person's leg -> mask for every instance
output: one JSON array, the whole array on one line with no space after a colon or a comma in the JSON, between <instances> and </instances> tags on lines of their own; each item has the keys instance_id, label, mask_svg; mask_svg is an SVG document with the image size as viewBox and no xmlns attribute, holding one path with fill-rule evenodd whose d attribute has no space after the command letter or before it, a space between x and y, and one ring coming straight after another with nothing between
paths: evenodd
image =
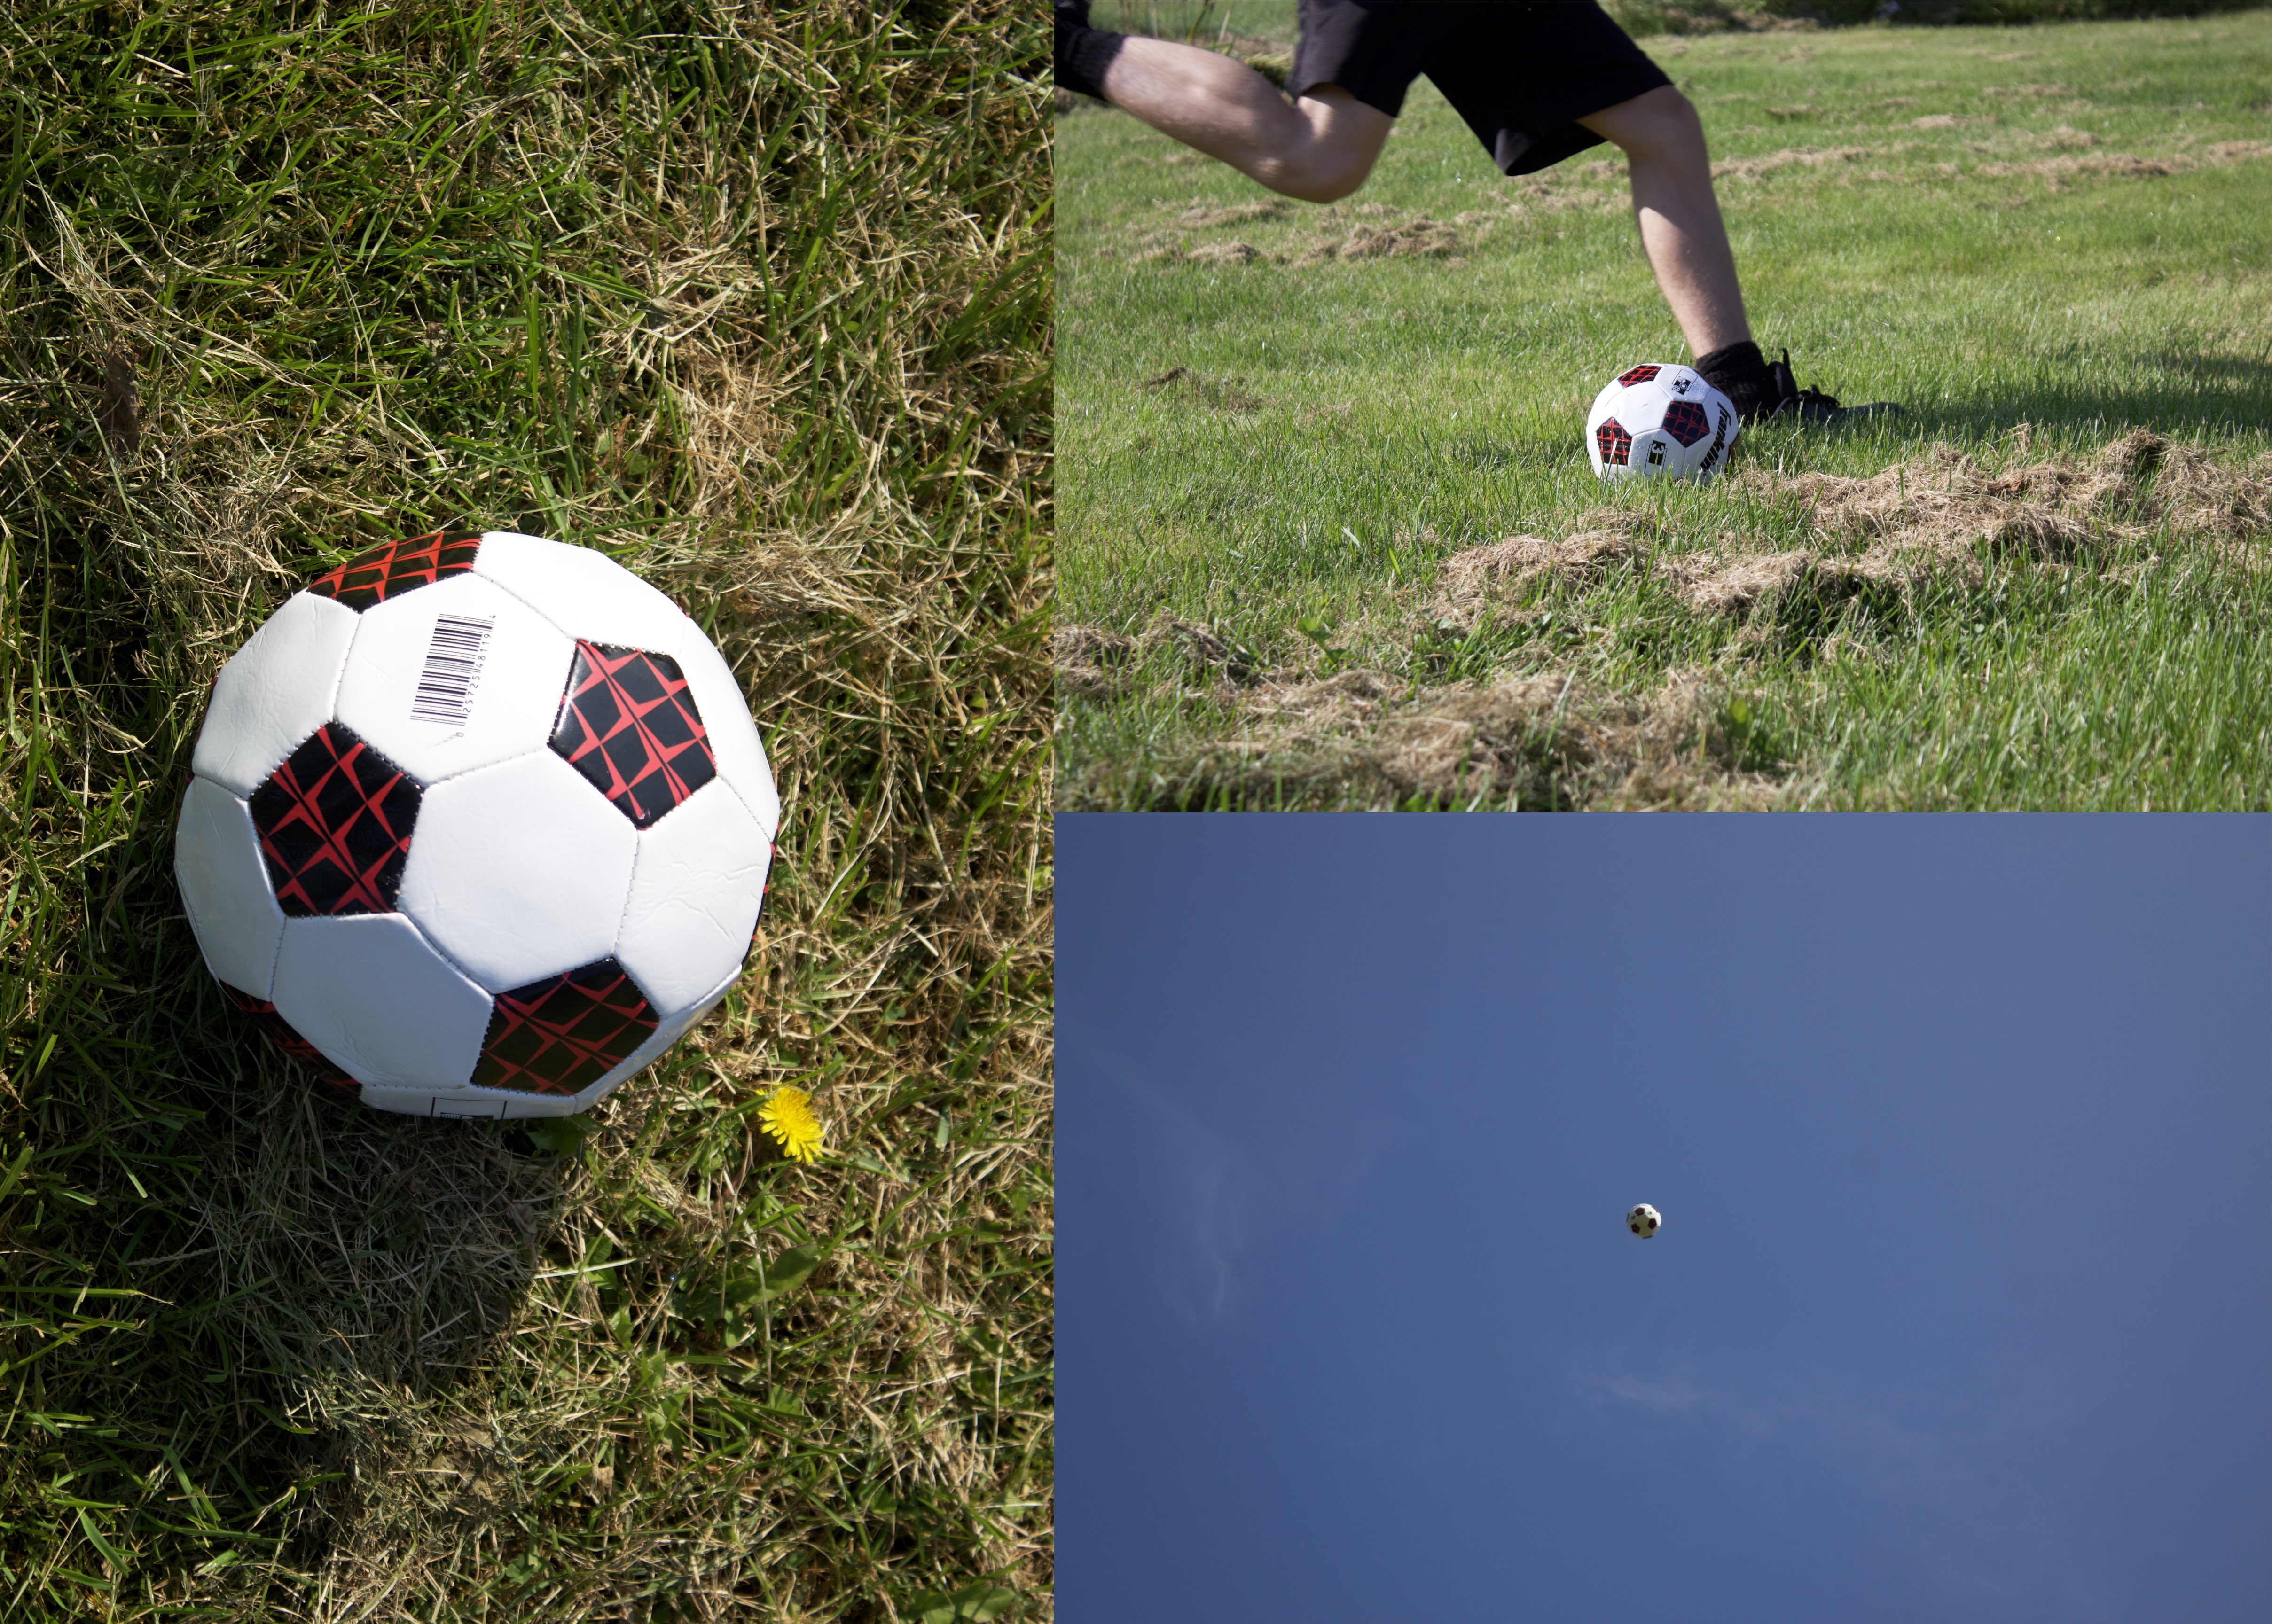
<instances>
[{"instance_id":1,"label":"person's leg","mask_svg":"<svg viewBox=\"0 0 2272 1624\"><path fill-rule=\"evenodd\" d=\"M1629 160L1633 203L1643 247L1662 292L1693 354L1700 357L1753 339L1730 247L1716 202L1700 118L1686 98L1669 85L1577 121L1624 150Z\"/></svg>"},{"instance_id":2,"label":"person's leg","mask_svg":"<svg viewBox=\"0 0 2272 1624\"><path fill-rule=\"evenodd\" d=\"M1232 167L1274 191L1304 201L1326 203L1348 196L1361 185L1377 161L1394 120L1334 85L1319 85L1291 104L1260 74L1215 52L1165 41L1132 35L1112 58L1102 82L1107 100L1152 127Z\"/></svg>"}]
</instances>

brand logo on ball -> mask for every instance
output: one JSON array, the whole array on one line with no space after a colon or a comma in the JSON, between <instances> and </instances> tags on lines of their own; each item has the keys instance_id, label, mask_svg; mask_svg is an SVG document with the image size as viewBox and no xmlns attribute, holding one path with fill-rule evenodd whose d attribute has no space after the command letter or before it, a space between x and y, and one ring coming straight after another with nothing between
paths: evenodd
<instances>
[{"instance_id":1,"label":"brand logo on ball","mask_svg":"<svg viewBox=\"0 0 2272 1624\"><path fill-rule=\"evenodd\" d=\"M1700 466L1700 473L1708 473L1715 467L1727 440L1727 434L1734 418L1732 407L1723 404L1718 414L1717 428L1713 443Z\"/></svg>"}]
</instances>

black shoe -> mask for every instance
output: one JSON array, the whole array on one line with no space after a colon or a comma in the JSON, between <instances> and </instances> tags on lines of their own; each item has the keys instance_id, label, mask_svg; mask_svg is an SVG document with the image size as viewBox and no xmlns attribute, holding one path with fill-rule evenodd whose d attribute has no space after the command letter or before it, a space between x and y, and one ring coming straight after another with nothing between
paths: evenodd
<instances>
[{"instance_id":1,"label":"black shoe","mask_svg":"<svg viewBox=\"0 0 2272 1624\"><path fill-rule=\"evenodd\" d=\"M1779 420L1815 427L1838 426L1871 418L1899 415L1906 409L1893 402L1879 402L1851 407L1842 407L1835 398L1816 389L1797 387L1786 347L1779 362L1768 363L1768 369L1775 389L1775 404L1761 407L1753 421L1763 421Z\"/></svg>"}]
</instances>

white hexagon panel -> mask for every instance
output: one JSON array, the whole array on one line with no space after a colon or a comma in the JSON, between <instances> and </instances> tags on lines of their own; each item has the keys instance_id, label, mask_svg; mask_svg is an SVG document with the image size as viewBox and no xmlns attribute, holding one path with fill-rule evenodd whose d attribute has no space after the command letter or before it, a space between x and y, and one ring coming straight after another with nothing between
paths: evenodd
<instances>
[{"instance_id":1,"label":"white hexagon panel","mask_svg":"<svg viewBox=\"0 0 2272 1624\"><path fill-rule=\"evenodd\" d=\"M372 548L309 584L225 669L198 741L177 835L176 873L205 958L237 1007L263 1022L281 1047L377 1108L434 1116L521 1117L584 1110L661 1054L731 987L756 923L779 809L756 729L732 675L700 629L663 596L599 554L519 534L444 533Z\"/></svg>"},{"instance_id":2,"label":"white hexagon panel","mask_svg":"<svg viewBox=\"0 0 2272 1624\"><path fill-rule=\"evenodd\" d=\"M340 682L335 716L427 786L542 748L552 731L575 646L552 622L507 592L475 575L462 574L365 609Z\"/></svg>"},{"instance_id":3,"label":"white hexagon panel","mask_svg":"<svg viewBox=\"0 0 2272 1624\"><path fill-rule=\"evenodd\" d=\"M240 648L220 673L193 752L192 767L196 774L241 796L248 795L301 741L332 717L332 701L358 623L353 612L324 597L303 592L288 601Z\"/></svg>"},{"instance_id":4,"label":"white hexagon panel","mask_svg":"<svg viewBox=\"0 0 2272 1624\"><path fill-rule=\"evenodd\" d=\"M687 1008L737 972L748 950L763 897L772 850L765 832L725 782L714 779L639 836L638 858L616 950L617 956L659 1008L671 1012Z\"/></svg>"},{"instance_id":5,"label":"white hexagon panel","mask_svg":"<svg viewBox=\"0 0 2272 1624\"><path fill-rule=\"evenodd\" d=\"M286 919L266 880L258 835L247 803L206 778L195 778L184 798L177 825L176 871L187 913L211 973L222 983L260 1000L266 1000Z\"/></svg>"},{"instance_id":6,"label":"white hexagon panel","mask_svg":"<svg viewBox=\"0 0 2272 1624\"><path fill-rule=\"evenodd\" d=\"M449 1088L467 1083L475 1069L492 1010L490 996L455 969L400 914L288 920L271 995L277 1013L291 1028L360 1084L380 1086Z\"/></svg>"},{"instance_id":7,"label":"white hexagon panel","mask_svg":"<svg viewBox=\"0 0 2272 1624\"><path fill-rule=\"evenodd\" d=\"M598 960L613 950L631 882L638 833L576 771L548 749L448 781L426 790L400 891L400 905L431 941L472 979L494 994L525 984L535 976Z\"/></svg>"},{"instance_id":8,"label":"white hexagon panel","mask_svg":"<svg viewBox=\"0 0 2272 1624\"><path fill-rule=\"evenodd\" d=\"M674 650L690 618L664 594L597 551L518 533L492 532L482 534L475 572L518 596L572 636L623 647Z\"/></svg>"}]
</instances>

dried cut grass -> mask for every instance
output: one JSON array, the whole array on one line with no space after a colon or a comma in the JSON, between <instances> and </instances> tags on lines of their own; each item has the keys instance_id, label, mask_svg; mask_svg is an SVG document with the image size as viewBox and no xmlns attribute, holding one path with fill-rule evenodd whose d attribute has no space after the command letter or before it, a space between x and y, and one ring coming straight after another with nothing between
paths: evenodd
<instances>
[{"instance_id":1,"label":"dried cut grass","mask_svg":"<svg viewBox=\"0 0 2272 1624\"><path fill-rule=\"evenodd\" d=\"M1525 533L1446 557L1417 617L1458 632L1536 619L1533 601L1547 588L1587 592L1633 574L1660 584L1689 615L1741 624L1721 669L1676 668L1655 693L1617 692L1568 664L1520 675L1429 685L1369 668L1320 674L1289 669L1258 672L1210 692L1240 717L1237 736L1155 766L1166 802L1605 807L1753 807L1793 803L1805 794L1732 685L1754 644L1805 645L1820 661L1870 658L1869 622L1845 618L1846 606L1863 600L1882 619L1937 586L1980 589L1992 570L2083 566L2119 578L2151 545L2191 548L2220 562L2261 568L2272 551L2272 458L2238 469L2141 429L2092 453L2027 459L2032 433L2023 428L2007 441L2009 465L1996 469L1947 444L1868 479L1748 468L1733 476L1776 510L1797 519L1809 544L1757 552L1687 545L1655 511L1614 508L1588 516L1585 529L1558 540ZM1125 642L1131 657L1158 632Z\"/></svg>"},{"instance_id":2,"label":"dried cut grass","mask_svg":"<svg viewBox=\"0 0 2272 1624\"><path fill-rule=\"evenodd\" d=\"M1469 634L1480 623L1520 624L1537 613L1519 607L1544 581L1583 590L1599 584L1618 569L1640 569L1672 588L1680 603L1700 616L1745 620L1802 592L1822 603L1837 603L1876 586L1912 587L1925 572L1916 562L1876 551L1857 558L1802 548L1725 557L1715 550L1665 551L1655 525L1639 515L1619 528L1583 533L1558 542L1525 535L1454 554L1439 567L1437 594L1427 609L1438 625Z\"/></svg>"},{"instance_id":3,"label":"dried cut grass","mask_svg":"<svg viewBox=\"0 0 2272 1624\"><path fill-rule=\"evenodd\" d=\"M1318 675L1296 668L1255 669L1252 657L1205 629L1164 615L1137 637L1084 626L1061 629L1055 639L1058 679L1066 692L1117 697L1136 687L1147 657L1165 654L1238 718L1237 735L1162 764L1162 804L1379 804L1598 807L1761 806L1788 788L1730 728L1719 708L1725 694L1700 671L1676 671L1655 694L1638 698L1603 690L1571 669L1490 681L1416 683L1371 667ZM1189 697L1192 691L1172 678L1156 685L1160 697Z\"/></svg>"},{"instance_id":4,"label":"dried cut grass","mask_svg":"<svg viewBox=\"0 0 2272 1624\"><path fill-rule=\"evenodd\" d=\"M1848 146L1827 149L1784 149L1756 158L1715 160L1711 167L1715 180L1749 180L1791 168L1817 169L1834 165L1850 164L1863 159L1884 157L1903 150L1904 144L1895 143L1872 146Z\"/></svg>"},{"instance_id":5,"label":"dried cut grass","mask_svg":"<svg viewBox=\"0 0 2272 1624\"><path fill-rule=\"evenodd\" d=\"M1801 505L1814 533L1827 540L1880 544L1947 557L1969 556L1980 550L2063 562L2097 544L2140 539L2159 529L2211 546L2259 541L2272 534L2272 472L2263 458L2246 469L2220 466L2200 446L2173 446L2151 431L2139 428L2087 458L2066 456L1991 472L1969 455L1943 443L1917 459L1863 480L1815 473L1783 477L1753 467L1734 476L1760 494ZM2025 424L2014 433L2012 448L2023 456L2033 435Z\"/></svg>"},{"instance_id":6,"label":"dried cut grass","mask_svg":"<svg viewBox=\"0 0 2272 1624\"><path fill-rule=\"evenodd\" d=\"M1215 208L1195 203L1186 206L1164 226L1139 220L1127 227L1137 237L1137 248L1128 256L1131 264L1176 262L1215 264L1244 263L1267 257L1253 245L1239 241L1191 243L1186 235L1226 226L1275 220L1290 212L1290 205L1275 199Z\"/></svg>"},{"instance_id":7,"label":"dried cut grass","mask_svg":"<svg viewBox=\"0 0 2272 1624\"><path fill-rule=\"evenodd\" d=\"M1949 179L2024 177L2042 179L2056 187L2074 177L2160 178L2272 157L2272 142L2223 141L2195 153L2179 151L2161 156L2091 152L2098 138L2089 132L2062 126L2046 132L2022 133L2013 138L2022 147L2052 148L2060 155L2037 159L1992 159L1983 161L1941 160L1932 168ZM1884 160L1917 149L1917 142L1894 142L1814 149L1786 149L1757 157L1715 160L1712 167L1715 180L1752 181L1788 170L1820 171L1881 182L1901 178L1889 171L1852 168L1864 160ZM1941 113L1910 120L1911 126L1924 131L1946 130L1976 122ZM1617 174L1616 166L1599 160L1580 167L1605 179Z\"/></svg>"},{"instance_id":8,"label":"dried cut grass","mask_svg":"<svg viewBox=\"0 0 2272 1624\"><path fill-rule=\"evenodd\" d=\"M1452 555L1439 567L1437 595L1431 606L1431 615L1465 629L1474 627L1479 617L1523 594L1543 578L1588 585L1618 567L1647 556L1657 541L1657 528L1648 515L1613 510L1600 516L1605 525L1556 541L1523 534Z\"/></svg>"},{"instance_id":9,"label":"dried cut grass","mask_svg":"<svg viewBox=\"0 0 2272 1624\"><path fill-rule=\"evenodd\" d=\"M1177 216L1174 224L1185 229L1207 229L1228 224L1237 224L1281 219L1291 212L1290 205L1282 201L1269 200L1211 208L1200 205L1192 205Z\"/></svg>"},{"instance_id":10,"label":"dried cut grass","mask_svg":"<svg viewBox=\"0 0 2272 1624\"><path fill-rule=\"evenodd\" d=\"M1091 626L1072 625L1058 628L1050 636L1053 667L1058 682L1069 692L1111 697L1129 690L1136 667L1147 657L1164 654L1188 676L1195 676L1207 686L1238 687L1257 679L1260 662L1252 652L1224 638L1206 626L1162 614L1134 637Z\"/></svg>"},{"instance_id":11,"label":"dried cut grass","mask_svg":"<svg viewBox=\"0 0 2272 1624\"><path fill-rule=\"evenodd\" d=\"M2071 156L2018 161L1994 161L1979 164L1969 172L1983 177L2025 176L2055 182L2074 175L2111 175L2124 178L2151 178L2178 175L2198 166L2182 155L2149 160L2126 153L2095 153L2083 156Z\"/></svg>"},{"instance_id":12,"label":"dried cut grass","mask_svg":"<svg viewBox=\"0 0 2272 1624\"><path fill-rule=\"evenodd\" d=\"M1906 594L1935 579L1977 587L1993 562L2119 569L2122 554L2160 536L2224 562L2263 569L2272 558L2272 458L2239 469L2218 464L2200 446L2173 445L2141 428L2084 458L2066 456L1990 471L1968 453L1942 443L1918 458L1865 478L1740 467L1730 478L1776 508L1796 510L1815 545L1729 556L1717 548L1671 551L1658 520L1646 513L1614 510L1590 521L1603 525L1557 540L1526 534L1456 553L1440 563L1430 615L1466 631L1488 616L1506 622L1543 582L1588 587L1618 569L1647 568L1672 588L1684 606L1700 615L1745 619L1799 594L1830 604L1882 588ZM2033 433L2023 424L2007 443L2024 457Z\"/></svg>"},{"instance_id":13,"label":"dried cut grass","mask_svg":"<svg viewBox=\"0 0 2272 1624\"><path fill-rule=\"evenodd\" d=\"M1051 633L1052 667L1059 689L1085 697L1110 698L1124 691L1123 673L1139 651L1137 639L1095 627L1071 625L1057 627Z\"/></svg>"},{"instance_id":14,"label":"dried cut grass","mask_svg":"<svg viewBox=\"0 0 2272 1624\"><path fill-rule=\"evenodd\" d=\"M1297 269L1336 262L1389 257L1446 257L1461 252L1466 244L1456 225L1416 215L1397 224L1357 229L1336 235L1315 235L1301 244L1288 260Z\"/></svg>"},{"instance_id":15,"label":"dried cut grass","mask_svg":"<svg viewBox=\"0 0 2272 1624\"><path fill-rule=\"evenodd\" d=\"M1378 671L1352 671L1316 681L1265 683L1241 704L1249 727L1236 740L1184 765L1184 777L1217 794L1233 787L1250 804L1293 793L1310 804L1377 802L1385 796L1400 804L1551 808L1735 808L1770 805L1789 792L1784 782L1745 765L1742 748L1716 717L1717 691L1699 672L1673 672L1656 693L1638 698L1596 689L1570 670L1416 689Z\"/></svg>"},{"instance_id":16,"label":"dried cut grass","mask_svg":"<svg viewBox=\"0 0 2272 1624\"><path fill-rule=\"evenodd\" d=\"M1239 241L1203 245L1187 251L1183 257L1192 264L1242 264L1263 257L1262 251L1251 244Z\"/></svg>"},{"instance_id":17,"label":"dried cut grass","mask_svg":"<svg viewBox=\"0 0 2272 1624\"><path fill-rule=\"evenodd\" d=\"M1711 555L1689 555L1664 560L1660 569L1689 608L1703 615L1743 617L1762 600L1773 601L1797 589L1814 573L1820 562L1816 555L1803 548L1768 554L1749 555L1725 564Z\"/></svg>"},{"instance_id":18,"label":"dried cut grass","mask_svg":"<svg viewBox=\"0 0 2272 1624\"><path fill-rule=\"evenodd\" d=\"M2043 179L2056 188L2073 176L2084 175L2146 178L2166 177L2272 157L2272 142L2237 141L2215 144L2197 155L2181 152L2149 159L2126 153L2089 153L2020 161L1990 161L1975 166L1969 173L1984 177L2022 176ZM2081 131L2054 132L2056 145L2089 146L2094 138Z\"/></svg>"},{"instance_id":19,"label":"dried cut grass","mask_svg":"<svg viewBox=\"0 0 2272 1624\"><path fill-rule=\"evenodd\" d=\"M1240 382L1212 376L1185 366L1177 366L1143 382L1142 388L1163 397L1236 413L1250 413L1261 409L1267 402L1242 388Z\"/></svg>"},{"instance_id":20,"label":"dried cut grass","mask_svg":"<svg viewBox=\"0 0 2272 1624\"><path fill-rule=\"evenodd\" d=\"M1519 219L1531 213L1556 213L1566 212L1615 212L1623 211L1627 205L1624 194L1613 188L1596 186L1576 187L1534 177L1511 183L1512 199L1504 207L1505 217ZM1491 211L1470 211L1455 217L1454 223L1463 227L1491 218Z\"/></svg>"},{"instance_id":21,"label":"dried cut grass","mask_svg":"<svg viewBox=\"0 0 2272 1624\"><path fill-rule=\"evenodd\" d=\"M1131 264L1149 264L1177 263L1211 265L1245 264L1260 261L1304 269L1331 263L1386 257L1442 257L1458 254L1468 245L1457 226L1418 217L1396 227L1360 229L1338 235L1312 235L1298 242L1290 252L1272 253L1241 240L1188 245L1155 242L1130 255Z\"/></svg>"}]
</instances>

